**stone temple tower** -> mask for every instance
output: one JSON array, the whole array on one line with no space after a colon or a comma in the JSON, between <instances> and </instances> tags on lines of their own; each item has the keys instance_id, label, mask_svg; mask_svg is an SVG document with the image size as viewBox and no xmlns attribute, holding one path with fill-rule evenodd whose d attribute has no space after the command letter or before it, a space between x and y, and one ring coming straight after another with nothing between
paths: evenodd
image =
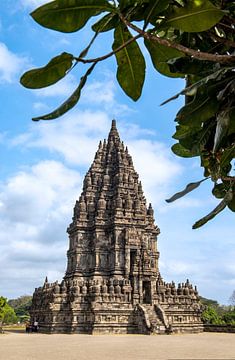
<instances>
[{"instance_id":1,"label":"stone temple tower","mask_svg":"<svg viewBox=\"0 0 235 360\"><path fill-rule=\"evenodd\" d=\"M157 333L186 332L202 332L202 324L200 319L201 309L197 291L188 281L177 286L173 283L165 283L161 277L158 266L159 253L157 249L157 237L160 231L154 223L154 216L151 204L147 206L140 181L133 165L132 159L124 145L120 140L114 119L107 141L100 143L93 162L85 177L81 196L75 205L73 219L67 230L69 235L69 248L67 254L67 269L62 283L48 283L47 279L42 287L35 289L31 311L31 320L38 320L41 331L49 332L102 333L140 333L144 334Z\"/></svg>"}]
</instances>

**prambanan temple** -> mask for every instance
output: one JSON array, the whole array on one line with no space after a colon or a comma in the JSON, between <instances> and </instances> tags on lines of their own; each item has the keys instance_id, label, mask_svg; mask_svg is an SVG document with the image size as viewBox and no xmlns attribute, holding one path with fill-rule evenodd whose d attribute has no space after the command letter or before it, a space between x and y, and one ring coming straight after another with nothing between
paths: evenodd
<instances>
[{"instance_id":1,"label":"prambanan temple","mask_svg":"<svg viewBox=\"0 0 235 360\"><path fill-rule=\"evenodd\" d=\"M40 331L52 333L123 333L158 334L182 332L194 333L201 332L203 328L201 320L201 305L196 287L192 286L188 280L176 286L174 282L166 283L161 277L158 266L159 253L157 249L157 238L160 231L154 220L154 213L151 203L147 206L140 181L127 148L120 139L114 119L107 139L100 143L93 162L85 177L81 195L75 205L72 221L67 230L69 237L69 248L67 254L67 269L62 282L49 283L47 277L43 286L35 289L31 311L31 319L39 322Z\"/></svg>"}]
</instances>

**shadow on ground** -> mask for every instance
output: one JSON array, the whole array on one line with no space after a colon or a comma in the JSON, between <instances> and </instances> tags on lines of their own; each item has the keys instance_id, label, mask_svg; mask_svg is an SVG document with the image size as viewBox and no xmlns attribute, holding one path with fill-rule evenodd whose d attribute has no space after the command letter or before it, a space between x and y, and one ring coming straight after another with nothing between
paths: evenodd
<instances>
[{"instance_id":1,"label":"shadow on ground","mask_svg":"<svg viewBox=\"0 0 235 360\"><path fill-rule=\"evenodd\" d=\"M25 330L23 329L4 329L4 333L17 333L21 334L25 333Z\"/></svg>"}]
</instances>

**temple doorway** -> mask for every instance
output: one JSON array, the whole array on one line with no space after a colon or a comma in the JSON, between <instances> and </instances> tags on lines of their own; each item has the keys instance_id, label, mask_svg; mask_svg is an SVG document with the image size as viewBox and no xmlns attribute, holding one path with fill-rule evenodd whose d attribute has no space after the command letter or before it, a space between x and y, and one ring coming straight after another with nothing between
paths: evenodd
<instances>
[{"instance_id":1,"label":"temple doorway","mask_svg":"<svg viewBox=\"0 0 235 360\"><path fill-rule=\"evenodd\" d=\"M151 282L149 281L143 281L143 303L146 304L151 304L152 300L151 295Z\"/></svg>"}]
</instances>

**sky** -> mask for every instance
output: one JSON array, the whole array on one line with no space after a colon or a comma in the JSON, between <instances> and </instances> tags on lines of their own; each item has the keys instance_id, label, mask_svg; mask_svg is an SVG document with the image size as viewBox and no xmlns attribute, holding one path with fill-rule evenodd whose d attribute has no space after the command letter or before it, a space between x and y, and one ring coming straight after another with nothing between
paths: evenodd
<instances>
[{"instance_id":1,"label":"sky","mask_svg":"<svg viewBox=\"0 0 235 360\"><path fill-rule=\"evenodd\" d=\"M116 65L114 57L98 65L88 81L77 106L61 118L46 122L31 122L32 117L45 114L56 108L72 93L85 70L83 65L78 65L67 77L51 87L38 90L27 90L18 83L23 72L32 68L44 66L51 58L65 51L77 55L85 48L92 35L88 26L78 33L65 34L43 28L33 21L29 13L47 0L2 0L0 13L0 295L10 298L32 293L35 287L40 287L47 275L50 282L63 279L66 266L66 253L68 246L67 228L71 221L74 203L79 197L84 176L92 161L100 139L107 138L112 119L116 119L120 136L128 147L136 169L139 174L147 200L152 203L155 211L155 221L162 231L157 241L160 254L159 270L166 281L184 282L187 278L198 287L200 295L226 304L235 287L235 226L233 212L226 210L199 230L192 230L193 223L213 209L219 203L211 194L212 185L209 181L203 182L198 189L172 204L167 204L164 200L184 188L186 184L204 178L198 158L183 159L172 154L170 147L174 142L172 138L175 128L174 118L184 99L176 100L164 106L159 106L162 102L184 88L183 79L170 79L157 74L145 49L140 44L146 57L147 67L145 83L141 99L135 102L129 99L118 86L116 79ZM113 34L103 34L91 50L89 57L98 57L109 52Z\"/></svg>"}]
</instances>

